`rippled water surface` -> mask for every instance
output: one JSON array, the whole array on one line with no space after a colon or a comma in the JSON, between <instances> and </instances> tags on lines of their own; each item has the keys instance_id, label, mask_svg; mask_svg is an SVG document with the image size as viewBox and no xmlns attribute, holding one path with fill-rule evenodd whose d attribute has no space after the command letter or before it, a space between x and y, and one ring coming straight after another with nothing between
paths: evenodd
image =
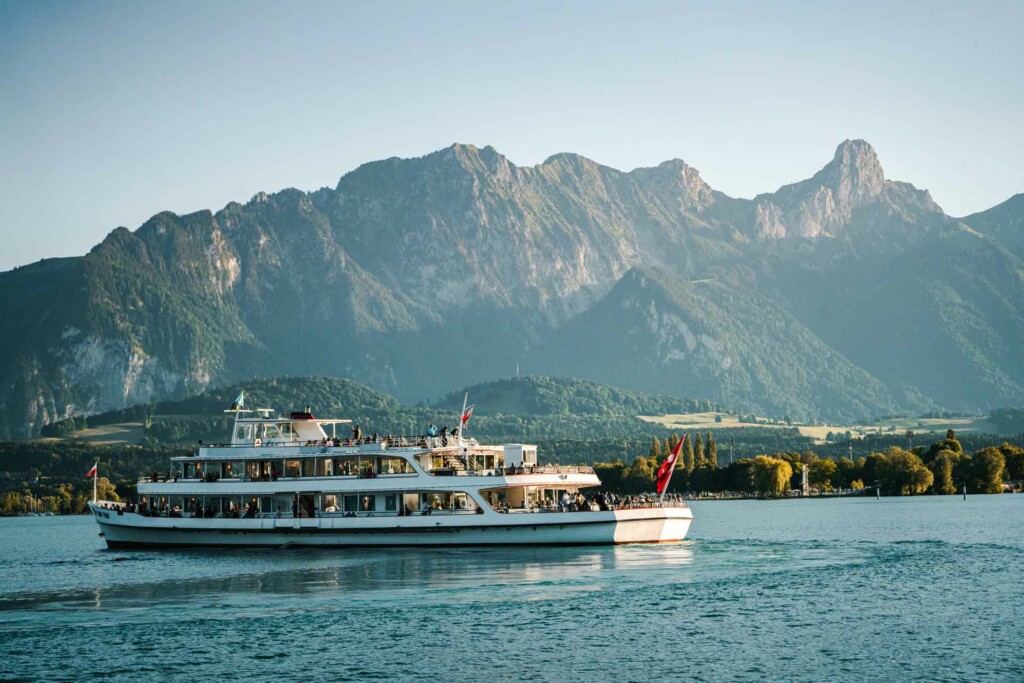
<instances>
[{"instance_id":1,"label":"rippled water surface","mask_svg":"<svg viewBox=\"0 0 1024 683\"><path fill-rule=\"evenodd\" d=\"M1024 681L1024 495L937 498L695 503L690 539L679 545L570 548L331 550L107 551L90 517L0 518L0 678L84 679L99 676L129 679L208 679L642 681L659 680Z\"/></svg>"}]
</instances>

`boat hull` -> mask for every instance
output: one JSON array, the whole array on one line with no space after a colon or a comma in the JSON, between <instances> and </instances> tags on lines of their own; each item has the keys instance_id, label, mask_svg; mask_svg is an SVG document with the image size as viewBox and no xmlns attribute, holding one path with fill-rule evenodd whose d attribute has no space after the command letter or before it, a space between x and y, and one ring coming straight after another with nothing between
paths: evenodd
<instances>
[{"instance_id":1,"label":"boat hull","mask_svg":"<svg viewBox=\"0 0 1024 683\"><path fill-rule=\"evenodd\" d=\"M147 517L134 514L119 514L115 511L89 505L109 548L210 547L271 547L294 546L332 547L461 546L542 545L585 545L677 542L684 539L693 516L688 508L643 508L596 512L536 513L489 513L482 515L424 515L405 517L334 517L312 518L210 519Z\"/></svg>"}]
</instances>

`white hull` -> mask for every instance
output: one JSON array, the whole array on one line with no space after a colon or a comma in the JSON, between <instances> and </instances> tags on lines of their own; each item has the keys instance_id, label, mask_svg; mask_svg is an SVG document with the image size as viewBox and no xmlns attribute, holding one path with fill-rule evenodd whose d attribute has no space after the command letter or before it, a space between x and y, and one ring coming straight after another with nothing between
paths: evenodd
<instances>
[{"instance_id":1,"label":"white hull","mask_svg":"<svg viewBox=\"0 0 1024 683\"><path fill-rule=\"evenodd\" d=\"M491 511L480 515L452 515L300 518L214 519L147 517L129 513L118 516L116 511L89 505L110 548L136 547L257 546L275 547L295 546L345 547L608 544L675 542L682 541L693 518L688 508L643 508L596 512L534 513L499 513Z\"/></svg>"}]
</instances>

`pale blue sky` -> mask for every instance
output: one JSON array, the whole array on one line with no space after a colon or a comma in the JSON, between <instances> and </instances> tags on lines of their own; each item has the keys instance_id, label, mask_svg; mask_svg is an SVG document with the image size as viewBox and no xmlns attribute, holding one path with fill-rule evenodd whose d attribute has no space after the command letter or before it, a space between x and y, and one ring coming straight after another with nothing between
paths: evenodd
<instances>
[{"instance_id":1,"label":"pale blue sky","mask_svg":"<svg viewBox=\"0 0 1024 683\"><path fill-rule=\"evenodd\" d=\"M119 224L134 228L157 211L188 212L246 200L258 191L329 186L361 163L391 156L420 156L455 142L492 145L518 165L532 165L565 150L626 170L678 157L697 167L713 188L745 198L809 176L828 161L840 140L860 137L875 145L888 177L927 188L948 213L965 216L1024 191L1024 2L557 3L545 2L366 3L155 2L53 3L0 1L0 232L4 238L0 270L51 256L83 254Z\"/></svg>"}]
</instances>

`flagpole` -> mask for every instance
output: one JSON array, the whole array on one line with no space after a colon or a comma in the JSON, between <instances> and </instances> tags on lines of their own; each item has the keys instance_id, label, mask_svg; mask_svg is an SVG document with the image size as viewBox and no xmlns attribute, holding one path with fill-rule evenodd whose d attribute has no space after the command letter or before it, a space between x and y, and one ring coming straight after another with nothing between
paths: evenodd
<instances>
[{"instance_id":1,"label":"flagpole","mask_svg":"<svg viewBox=\"0 0 1024 683\"><path fill-rule=\"evenodd\" d=\"M468 390L464 396L464 401L462 411L460 414L459 435L459 446L462 447L463 445L463 433L465 426L463 419L465 415L466 408L468 400ZM468 469L468 462L467 467Z\"/></svg>"},{"instance_id":2,"label":"flagpole","mask_svg":"<svg viewBox=\"0 0 1024 683\"><path fill-rule=\"evenodd\" d=\"M98 462L94 466L94 472L93 476L94 482L94 491L93 500L94 504L97 503L98 497L97 492L98 470Z\"/></svg>"}]
</instances>

